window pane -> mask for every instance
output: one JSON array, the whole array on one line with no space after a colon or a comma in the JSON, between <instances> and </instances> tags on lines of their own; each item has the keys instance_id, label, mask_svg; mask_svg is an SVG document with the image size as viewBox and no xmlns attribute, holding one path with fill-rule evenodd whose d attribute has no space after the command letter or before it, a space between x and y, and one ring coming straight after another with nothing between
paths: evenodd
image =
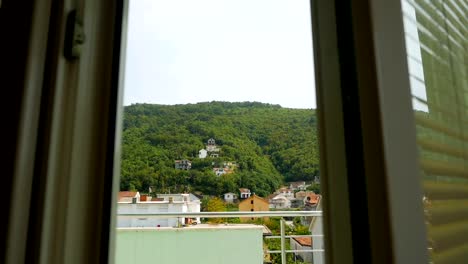
<instances>
[{"instance_id":1,"label":"window pane","mask_svg":"<svg viewBox=\"0 0 468 264\"><path fill-rule=\"evenodd\" d=\"M421 178L424 191L423 201L425 209L431 263L465 263L468 258L468 95L468 53L467 46L468 6L466 2L457 0L443 1L402 1L403 8L406 42L410 77L420 157Z\"/></svg>"},{"instance_id":2,"label":"window pane","mask_svg":"<svg viewBox=\"0 0 468 264\"><path fill-rule=\"evenodd\" d=\"M129 2L126 52L122 145L121 176L117 222L116 263L123 263L278 263L324 263L319 164L310 6L308 0L248 0L230 1L208 0L134 0ZM199 213L211 213L210 217Z\"/></svg>"}]
</instances>

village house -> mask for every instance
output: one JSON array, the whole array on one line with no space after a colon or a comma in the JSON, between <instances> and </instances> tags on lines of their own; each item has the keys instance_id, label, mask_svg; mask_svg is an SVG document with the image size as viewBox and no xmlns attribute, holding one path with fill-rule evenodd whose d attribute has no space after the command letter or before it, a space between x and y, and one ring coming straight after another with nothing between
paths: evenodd
<instances>
[{"instance_id":1,"label":"village house","mask_svg":"<svg viewBox=\"0 0 468 264\"><path fill-rule=\"evenodd\" d=\"M251 195L251 193L249 189L245 188L240 188L239 191L240 195L240 199L245 199L250 197Z\"/></svg>"},{"instance_id":2,"label":"village house","mask_svg":"<svg viewBox=\"0 0 468 264\"><path fill-rule=\"evenodd\" d=\"M308 193L304 199L304 204L306 209L316 209L314 208L318 205L321 196L312 192Z\"/></svg>"},{"instance_id":3,"label":"village house","mask_svg":"<svg viewBox=\"0 0 468 264\"><path fill-rule=\"evenodd\" d=\"M285 196L285 195L280 193L275 195L270 199L269 200L269 208L274 209L286 209L291 208L291 202L290 198Z\"/></svg>"},{"instance_id":4,"label":"village house","mask_svg":"<svg viewBox=\"0 0 468 264\"><path fill-rule=\"evenodd\" d=\"M239 203L239 211L252 211L250 212L259 211L269 211L269 202L265 199L254 194L248 198L244 200ZM240 217L241 222L247 222L245 221L255 220L255 218L254 217L250 218L246 217L242 217L241 219ZM268 219L268 217L264 217L264 219Z\"/></svg>"},{"instance_id":5,"label":"village house","mask_svg":"<svg viewBox=\"0 0 468 264\"><path fill-rule=\"evenodd\" d=\"M139 202L140 200L140 193L137 191L120 191L118 194L118 202L133 202L131 201Z\"/></svg>"},{"instance_id":6,"label":"village house","mask_svg":"<svg viewBox=\"0 0 468 264\"><path fill-rule=\"evenodd\" d=\"M225 174L230 174L234 172L234 170L236 167L237 166L235 162L224 162L222 166L223 167L214 167L213 169L214 173L218 176ZM213 165L215 164L213 161Z\"/></svg>"},{"instance_id":7,"label":"village house","mask_svg":"<svg viewBox=\"0 0 468 264\"><path fill-rule=\"evenodd\" d=\"M312 249L318 251L313 252L313 262L311 263L318 264L324 264L325 262L324 244L323 233L323 216L316 217L312 217L309 225L309 229L312 235ZM315 210L320 211L322 210L322 195L316 195L317 197L316 201Z\"/></svg>"},{"instance_id":8,"label":"village house","mask_svg":"<svg viewBox=\"0 0 468 264\"><path fill-rule=\"evenodd\" d=\"M190 170L192 165L191 161L184 159L182 160L175 160L175 169L186 170Z\"/></svg>"},{"instance_id":9,"label":"village house","mask_svg":"<svg viewBox=\"0 0 468 264\"><path fill-rule=\"evenodd\" d=\"M302 208L304 206L304 202L303 199L292 198L294 199L289 199L291 203L291 208Z\"/></svg>"},{"instance_id":10,"label":"village house","mask_svg":"<svg viewBox=\"0 0 468 264\"><path fill-rule=\"evenodd\" d=\"M294 237L290 239L290 248L293 250L311 250L312 248L312 238L310 237ZM313 258L313 254L310 252L297 252L295 253L294 254L294 261L300 261L306 263L312 263Z\"/></svg>"},{"instance_id":11,"label":"village house","mask_svg":"<svg viewBox=\"0 0 468 264\"><path fill-rule=\"evenodd\" d=\"M299 206L296 206L302 202L297 202L292 189L285 187L281 187L283 188L278 189L275 193L267 197L270 204L270 208L275 209L281 209L296 208Z\"/></svg>"},{"instance_id":12,"label":"village house","mask_svg":"<svg viewBox=\"0 0 468 264\"><path fill-rule=\"evenodd\" d=\"M273 195L268 196L268 200L270 204L270 209L279 209L300 208L304 207L307 210L314 210L318 202L320 196L311 191L300 191L294 194L291 189L285 188L279 188Z\"/></svg>"},{"instance_id":13,"label":"village house","mask_svg":"<svg viewBox=\"0 0 468 264\"><path fill-rule=\"evenodd\" d=\"M207 156L208 151L205 149L201 149L199 152L199 158L202 159L206 158Z\"/></svg>"},{"instance_id":14,"label":"village house","mask_svg":"<svg viewBox=\"0 0 468 264\"><path fill-rule=\"evenodd\" d=\"M306 203L309 208L311 207L313 208L318 202L318 201L320 198L320 196L311 191L300 191L295 193L295 200L292 202L296 204L294 206L298 205L298 207L300 207L306 205Z\"/></svg>"},{"instance_id":15,"label":"village house","mask_svg":"<svg viewBox=\"0 0 468 264\"><path fill-rule=\"evenodd\" d=\"M308 186L310 186L311 185L307 185L305 181L298 181L294 182L290 182L289 184L289 188L294 191L298 190L305 191Z\"/></svg>"},{"instance_id":16,"label":"village house","mask_svg":"<svg viewBox=\"0 0 468 264\"><path fill-rule=\"evenodd\" d=\"M206 148L208 152L218 152L219 150L219 149L216 144L215 139L211 138L209 139L208 139L207 143Z\"/></svg>"},{"instance_id":17,"label":"village house","mask_svg":"<svg viewBox=\"0 0 468 264\"><path fill-rule=\"evenodd\" d=\"M294 198L294 194L293 190L290 189L286 187L283 187L279 189L274 193L278 194L282 194L285 197L290 198Z\"/></svg>"},{"instance_id":18,"label":"village house","mask_svg":"<svg viewBox=\"0 0 468 264\"><path fill-rule=\"evenodd\" d=\"M224 201L227 203L234 203L238 198L237 194L229 192L230 193L225 193L224 196Z\"/></svg>"},{"instance_id":19,"label":"village house","mask_svg":"<svg viewBox=\"0 0 468 264\"><path fill-rule=\"evenodd\" d=\"M200 212L200 206L201 202L194 194L157 194L157 197L152 197L148 195L138 195L138 199L136 199L136 192L119 192L118 196L117 215L117 227L172 227L187 224L196 224L201 223L199 218L191 219L193 218L156 218L136 216L137 217L128 216L128 214L154 214L165 212ZM120 214L127 214L126 217ZM131 197L131 200L126 199Z\"/></svg>"},{"instance_id":20,"label":"village house","mask_svg":"<svg viewBox=\"0 0 468 264\"><path fill-rule=\"evenodd\" d=\"M207 141L206 149L210 156L211 157L215 157L213 158L219 157L219 153L221 149L216 145L216 143L215 139L211 138Z\"/></svg>"}]
</instances>

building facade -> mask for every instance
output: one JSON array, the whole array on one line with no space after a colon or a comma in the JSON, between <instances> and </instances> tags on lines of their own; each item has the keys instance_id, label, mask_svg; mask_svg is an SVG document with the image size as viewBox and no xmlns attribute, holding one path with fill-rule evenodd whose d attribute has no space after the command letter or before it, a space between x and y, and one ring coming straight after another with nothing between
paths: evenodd
<instances>
[{"instance_id":1,"label":"building facade","mask_svg":"<svg viewBox=\"0 0 468 264\"><path fill-rule=\"evenodd\" d=\"M224 196L224 201L228 203L233 203L236 199L237 201L238 197L237 194L229 192L230 193L225 193Z\"/></svg>"},{"instance_id":2,"label":"building facade","mask_svg":"<svg viewBox=\"0 0 468 264\"><path fill-rule=\"evenodd\" d=\"M178 212L182 213L189 212L200 212L200 208L201 202L197 197L191 194L159 194L157 199L153 198L149 200L147 196L146 201L119 201L117 208L117 227L174 227L187 224L201 223L199 218L194 219L182 218L153 218L149 215L154 214L172 212ZM148 216L130 216L132 215L144 214L148 214Z\"/></svg>"},{"instance_id":3,"label":"building facade","mask_svg":"<svg viewBox=\"0 0 468 264\"><path fill-rule=\"evenodd\" d=\"M248 198L245 199L239 203L239 211L248 211L252 212L259 211L269 211L269 204L267 200L254 194ZM240 218L241 221L244 222L255 220L255 218ZM267 220L267 217L263 218Z\"/></svg>"}]
</instances>

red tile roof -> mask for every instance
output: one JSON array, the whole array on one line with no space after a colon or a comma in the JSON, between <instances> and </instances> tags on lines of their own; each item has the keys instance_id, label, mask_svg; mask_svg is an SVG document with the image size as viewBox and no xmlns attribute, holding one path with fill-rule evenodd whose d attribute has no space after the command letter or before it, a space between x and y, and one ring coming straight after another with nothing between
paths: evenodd
<instances>
[{"instance_id":1,"label":"red tile roof","mask_svg":"<svg viewBox=\"0 0 468 264\"><path fill-rule=\"evenodd\" d=\"M128 191L121 191L118 193L118 197L120 198L125 197L135 197L137 193L138 192Z\"/></svg>"},{"instance_id":2,"label":"red tile roof","mask_svg":"<svg viewBox=\"0 0 468 264\"><path fill-rule=\"evenodd\" d=\"M314 193L310 193L306 195L306 200L308 196L310 199L310 201L308 201L312 204L317 204L320 198L320 195L318 195Z\"/></svg>"},{"instance_id":3,"label":"red tile roof","mask_svg":"<svg viewBox=\"0 0 468 264\"><path fill-rule=\"evenodd\" d=\"M305 246L312 247L312 241L311 237L294 237L293 239L297 242L302 246Z\"/></svg>"}]
</instances>

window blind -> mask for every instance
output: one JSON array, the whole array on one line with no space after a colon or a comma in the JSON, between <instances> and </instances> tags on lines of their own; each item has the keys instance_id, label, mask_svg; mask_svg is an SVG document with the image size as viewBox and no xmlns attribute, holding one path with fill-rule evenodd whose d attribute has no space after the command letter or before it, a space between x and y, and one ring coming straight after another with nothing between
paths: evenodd
<instances>
[{"instance_id":1,"label":"window blind","mask_svg":"<svg viewBox=\"0 0 468 264\"><path fill-rule=\"evenodd\" d=\"M405 36L412 96L416 123L420 165L420 173L424 194L422 200L424 204L429 245L430 261L437 264L448 263L468 263L468 69L468 28L468 2L464 0L402 0L405 30Z\"/></svg>"}]
</instances>

